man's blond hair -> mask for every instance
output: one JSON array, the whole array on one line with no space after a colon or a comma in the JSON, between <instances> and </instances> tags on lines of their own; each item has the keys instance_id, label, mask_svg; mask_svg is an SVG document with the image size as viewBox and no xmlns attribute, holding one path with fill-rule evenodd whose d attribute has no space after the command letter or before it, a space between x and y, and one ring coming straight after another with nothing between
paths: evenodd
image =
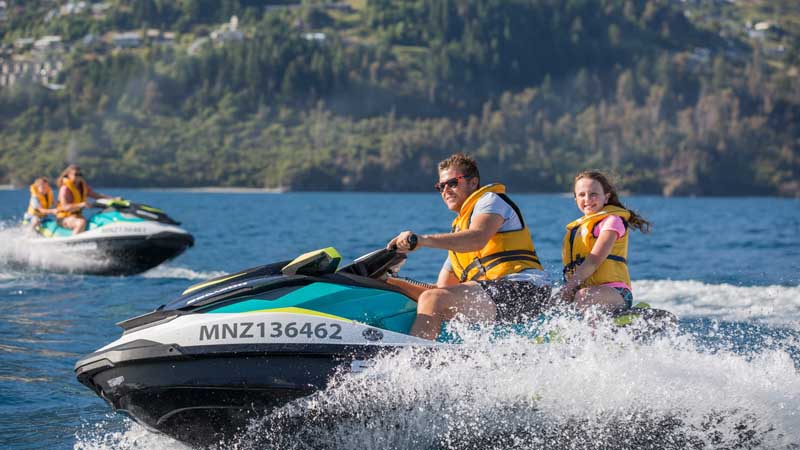
<instances>
[{"instance_id":1,"label":"man's blond hair","mask_svg":"<svg viewBox=\"0 0 800 450\"><path fill-rule=\"evenodd\" d=\"M441 161L438 165L439 172L450 169L456 169L461 172L462 175L469 177L474 177L480 179L479 171L475 160L471 157L463 153L456 153Z\"/></svg>"}]
</instances>

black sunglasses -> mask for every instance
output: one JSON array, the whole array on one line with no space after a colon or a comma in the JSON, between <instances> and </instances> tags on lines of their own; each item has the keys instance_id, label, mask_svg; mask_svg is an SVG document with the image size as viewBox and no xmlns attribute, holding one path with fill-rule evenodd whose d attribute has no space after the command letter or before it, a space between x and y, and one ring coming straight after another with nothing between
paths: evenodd
<instances>
[{"instance_id":1,"label":"black sunglasses","mask_svg":"<svg viewBox=\"0 0 800 450\"><path fill-rule=\"evenodd\" d=\"M473 177L469 175L460 175L453 178L434 184L434 188L440 193L446 188L444 187L455 188L458 184L460 179L469 179Z\"/></svg>"}]
</instances>

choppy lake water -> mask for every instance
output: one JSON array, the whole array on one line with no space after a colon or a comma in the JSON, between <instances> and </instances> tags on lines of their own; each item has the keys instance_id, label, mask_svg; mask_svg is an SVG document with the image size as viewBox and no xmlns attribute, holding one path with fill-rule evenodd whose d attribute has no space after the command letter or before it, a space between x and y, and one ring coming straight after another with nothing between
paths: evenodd
<instances>
[{"instance_id":1,"label":"choppy lake water","mask_svg":"<svg viewBox=\"0 0 800 450\"><path fill-rule=\"evenodd\" d=\"M615 346L576 325L570 345L530 347L528 342L492 341L480 335L468 339L473 357L423 365L415 364L413 355L402 354L378 362L369 377L342 377L324 392L268 416L241 437L238 448L604 448L616 445L646 447L646 438L672 428L681 431L670 438L677 448L800 448L800 201L774 198L681 198L633 197L622 200L655 223L651 235L632 234L630 261L636 299L673 312L681 319L681 334L646 346ZM74 361L120 335L116 322L154 309L196 281L293 256L317 248L334 246L348 259L381 247L398 232L407 229L422 233L447 231L452 217L434 194L304 193L270 194L195 193L104 189L110 193L164 208L195 236L197 245L179 258L139 276L110 278L49 273L42 269L12 269L6 262L21 250L17 223L27 203L26 191L0 191L0 447L7 449L116 449L185 448L182 444L146 431L122 415L111 413L107 405L74 379ZM557 195L516 195L511 193L529 222L540 259L555 279L560 278L560 247L565 224L580 215L571 198ZM425 248L413 254L403 269L404 275L433 282L446 254Z\"/></svg>"}]
</instances>

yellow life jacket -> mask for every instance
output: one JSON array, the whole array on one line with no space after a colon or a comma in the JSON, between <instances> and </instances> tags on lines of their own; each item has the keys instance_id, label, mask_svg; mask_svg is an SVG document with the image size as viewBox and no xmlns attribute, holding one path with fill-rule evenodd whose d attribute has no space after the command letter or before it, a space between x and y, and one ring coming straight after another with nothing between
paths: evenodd
<instances>
[{"instance_id":1,"label":"yellow life jacket","mask_svg":"<svg viewBox=\"0 0 800 450\"><path fill-rule=\"evenodd\" d=\"M48 187L46 192L42 193L39 189L37 189L35 183L30 185L30 190L31 198L37 198L39 202L40 209L51 209L53 204L53 194L52 190ZM35 208L30 203L28 208L27 213L32 216L45 217L47 214L42 213L36 208Z\"/></svg>"},{"instance_id":2,"label":"yellow life jacket","mask_svg":"<svg viewBox=\"0 0 800 450\"><path fill-rule=\"evenodd\" d=\"M588 256L597 240L594 234L594 229L602 220L611 215L619 216L623 221L627 231L627 221L630 217L630 212L626 209L611 205L607 205L601 210L596 213L584 216L568 224L562 246L562 256L564 280L567 281L574 273L577 268ZM630 287L631 283L627 265L628 241L628 231L622 237L617 239L613 245L609 255L597 268L595 272L581 284L581 287L595 286L613 282L623 282Z\"/></svg>"},{"instance_id":3,"label":"yellow life jacket","mask_svg":"<svg viewBox=\"0 0 800 450\"><path fill-rule=\"evenodd\" d=\"M470 252L449 251L449 259L454 272L461 282L476 280L491 280L500 278L506 275L528 269L534 269L543 270L535 251L531 236L519 209L505 193L505 186L501 184L489 184L472 193L465 201L452 225L452 231L456 232L469 229L471 216L478 200L485 194L489 192L494 192L513 208L519 218L522 228L517 230L496 233L481 250Z\"/></svg>"},{"instance_id":4,"label":"yellow life jacket","mask_svg":"<svg viewBox=\"0 0 800 450\"><path fill-rule=\"evenodd\" d=\"M86 181L82 181L81 184L82 189L79 191L72 181L66 177L62 179L63 185L67 187L72 195L72 203L80 203L86 200L88 193L88 186ZM60 219L71 216L81 216L81 210L70 212L65 210L63 199L59 198L58 206L58 210L56 215L58 219Z\"/></svg>"}]
</instances>

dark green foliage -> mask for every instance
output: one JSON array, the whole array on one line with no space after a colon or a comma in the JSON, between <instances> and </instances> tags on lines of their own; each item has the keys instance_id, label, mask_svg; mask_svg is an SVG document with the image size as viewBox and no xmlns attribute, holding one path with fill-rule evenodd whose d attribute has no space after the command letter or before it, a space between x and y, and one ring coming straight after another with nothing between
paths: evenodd
<instances>
[{"instance_id":1,"label":"dark green foliage","mask_svg":"<svg viewBox=\"0 0 800 450\"><path fill-rule=\"evenodd\" d=\"M70 54L61 92L24 84L0 91L0 182L24 184L38 174L56 174L67 161L79 161L98 184L136 186L257 186L302 189L427 190L436 176L436 161L457 150L477 155L485 181L505 181L515 191L564 191L576 171L592 166L617 173L624 189L671 195L800 195L800 78L774 62L767 63L763 50L697 28L668 2L653 0L404 0L369 0L361 11L340 11L315 1L296 8L264 8L272 2L249 0L140 0L118 3L102 22L78 15L44 23L34 13L38 1L10 18L6 42L35 31L59 32L73 41L88 32L156 28L203 36L236 14L247 39L206 46L193 56L184 49L153 45L135 50L92 53L78 49ZM324 33L323 40L304 36L311 31ZM710 49L707 62L694 48ZM784 61L797 60L793 48Z\"/></svg>"}]
</instances>

